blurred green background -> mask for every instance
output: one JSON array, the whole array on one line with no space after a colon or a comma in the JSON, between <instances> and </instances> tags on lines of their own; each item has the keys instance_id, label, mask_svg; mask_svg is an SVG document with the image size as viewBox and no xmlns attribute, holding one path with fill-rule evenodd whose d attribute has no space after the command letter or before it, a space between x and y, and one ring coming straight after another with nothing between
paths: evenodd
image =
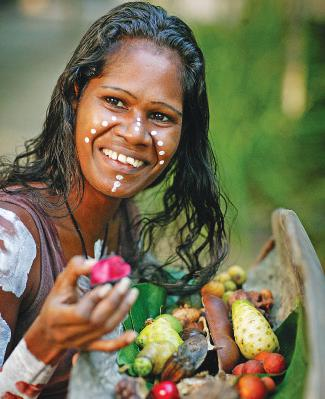
<instances>
[{"instance_id":1,"label":"blurred green background","mask_svg":"<svg viewBox=\"0 0 325 399\"><path fill-rule=\"evenodd\" d=\"M231 210L228 221L231 226L231 250L226 264L240 263L246 266L253 262L263 244L271 234L270 217L273 210L278 207L294 209L309 234L323 266L325 262L325 246L321 244L325 239L325 109L325 2L321 0L161 0L152 2L185 19L193 29L206 57L208 91L210 102L211 122L210 135L219 163L222 185L238 212ZM0 6L0 154L13 154L27 138L39 134L51 93L56 80L83 33L92 21L122 1L82 0L28 0L1 1Z\"/></svg>"}]
</instances>

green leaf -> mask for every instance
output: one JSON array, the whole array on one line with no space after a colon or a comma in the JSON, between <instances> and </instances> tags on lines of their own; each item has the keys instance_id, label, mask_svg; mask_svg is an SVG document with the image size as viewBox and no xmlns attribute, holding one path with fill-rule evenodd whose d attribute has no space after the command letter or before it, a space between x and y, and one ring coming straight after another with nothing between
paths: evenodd
<instances>
[{"instance_id":1,"label":"green leaf","mask_svg":"<svg viewBox=\"0 0 325 399\"><path fill-rule=\"evenodd\" d=\"M276 391L271 397L275 399L302 399L304 394L304 386L307 369L307 350L304 331L304 316L301 304L295 311L291 313L287 319L281 325L276 332L280 345L280 350L286 359L288 366L287 370L281 383L277 387Z\"/></svg>"},{"instance_id":2,"label":"green leaf","mask_svg":"<svg viewBox=\"0 0 325 399\"><path fill-rule=\"evenodd\" d=\"M161 308L165 305L166 299L166 290L162 287L149 283L141 283L133 286L139 289L138 299L132 307L128 317L123 324L125 330L131 329L139 332L143 329L145 322L148 318L154 318L160 314ZM132 365L136 356L140 350L135 343L133 343L121 349L118 353L118 362L119 366Z\"/></svg>"}]
</instances>

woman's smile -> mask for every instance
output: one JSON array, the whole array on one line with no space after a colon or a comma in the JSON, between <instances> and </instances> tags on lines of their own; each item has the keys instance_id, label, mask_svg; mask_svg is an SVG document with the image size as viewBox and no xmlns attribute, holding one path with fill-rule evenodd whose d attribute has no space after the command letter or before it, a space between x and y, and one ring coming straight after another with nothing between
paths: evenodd
<instances>
[{"instance_id":1,"label":"woman's smile","mask_svg":"<svg viewBox=\"0 0 325 399\"><path fill-rule=\"evenodd\" d=\"M76 145L82 171L85 178L92 187L103 194L124 198L130 197L149 186L169 164L178 147L182 125L182 112L181 61L177 53L170 49L158 47L145 39L122 40L112 53L107 56L107 62L102 74L98 77L91 79L81 95L76 108ZM117 182L116 174L121 174L122 179Z\"/></svg>"}]
</instances>

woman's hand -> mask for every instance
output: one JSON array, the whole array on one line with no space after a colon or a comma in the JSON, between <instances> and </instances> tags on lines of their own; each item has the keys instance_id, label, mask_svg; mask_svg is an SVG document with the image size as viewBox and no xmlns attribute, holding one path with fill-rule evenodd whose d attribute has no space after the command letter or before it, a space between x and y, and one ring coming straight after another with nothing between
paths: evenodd
<instances>
[{"instance_id":1,"label":"woman's hand","mask_svg":"<svg viewBox=\"0 0 325 399\"><path fill-rule=\"evenodd\" d=\"M64 351L69 348L88 350L115 351L131 343L136 337L136 333L132 331L127 331L117 338L109 340L101 340L103 335L112 331L124 319L138 295L138 289L129 289L130 280L125 278L113 287L106 285L97 287L85 294L82 298L78 299L77 282L79 276L89 274L95 261L86 261L80 257L73 257L65 269L58 277L43 306L40 314L26 334L25 339L29 350L39 359L48 364L54 364Z\"/></svg>"}]
</instances>

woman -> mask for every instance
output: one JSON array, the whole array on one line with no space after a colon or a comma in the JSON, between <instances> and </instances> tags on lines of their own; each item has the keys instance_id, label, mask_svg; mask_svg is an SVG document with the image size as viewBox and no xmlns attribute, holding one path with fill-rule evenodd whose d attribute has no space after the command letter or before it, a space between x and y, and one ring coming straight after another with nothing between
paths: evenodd
<instances>
[{"instance_id":1,"label":"woman","mask_svg":"<svg viewBox=\"0 0 325 399\"><path fill-rule=\"evenodd\" d=\"M1 234L0 309L1 342L0 355L5 362L0 377L0 392L3 397L35 397L41 392L40 397L61 398L65 396L73 351L80 349L112 352L130 343L135 337L134 331L102 340L103 335L115 331L136 299L137 291L129 288L130 280L123 280L113 288L106 286L88 291L82 296L78 295L81 283L90 272L93 262L84 258L95 257L94 246L98 256L115 251L132 264L135 279L150 281L166 286L170 293L188 293L197 291L215 272L226 251L223 213L220 204L221 195L217 185L215 161L208 141L208 124L209 114L205 82L204 59L189 27L176 17L168 16L164 10L144 2L131 2L117 7L94 23L81 41L55 87L41 136L27 143L25 152L17 156L12 164L1 164L0 227ZM146 256L153 245L159 229L167 227L176 220L178 227L175 236L177 256L188 269L183 278L176 282L168 281L166 273ZM133 225L135 210L130 199L143 190L156 186L162 181L164 185L163 210L142 219L136 230ZM204 268L202 258L208 254L209 262Z\"/></svg>"}]
</instances>

